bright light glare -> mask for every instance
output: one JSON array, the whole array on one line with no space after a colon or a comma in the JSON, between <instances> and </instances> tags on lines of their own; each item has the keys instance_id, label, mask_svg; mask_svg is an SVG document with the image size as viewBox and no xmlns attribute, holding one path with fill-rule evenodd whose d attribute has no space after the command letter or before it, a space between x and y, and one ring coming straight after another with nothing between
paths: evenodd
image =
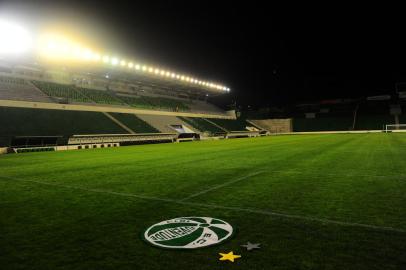
<instances>
[{"instance_id":1,"label":"bright light glare","mask_svg":"<svg viewBox=\"0 0 406 270\"><path fill-rule=\"evenodd\" d=\"M13 23L0 20L0 39L1 37L0 46L0 54L8 54L15 55L27 52L31 48L32 40L30 34L22 27Z\"/></svg>"},{"instance_id":2,"label":"bright light glare","mask_svg":"<svg viewBox=\"0 0 406 270\"><path fill-rule=\"evenodd\" d=\"M111 63L112 65L116 65L120 62L119 61L118 59L114 57L114 58L111 59Z\"/></svg>"},{"instance_id":3,"label":"bright light glare","mask_svg":"<svg viewBox=\"0 0 406 270\"><path fill-rule=\"evenodd\" d=\"M109 56L103 56L102 60L103 60L104 63L108 63L110 60L109 61Z\"/></svg>"},{"instance_id":4,"label":"bright light glare","mask_svg":"<svg viewBox=\"0 0 406 270\"><path fill-rule=\"evenodd\" d=\"M82 44L62 35L49 34L43 36L41 40L43 41L40 46L42 55L53 59L62 60L85 61L92 61L96 62L100 61L106 64L112 65L116 68L128 68L130 69L135 68L135 70L151 73L151 75L168 77L182 81L183 84L194 84L229 92L231 90L225 86L209 82L201 81L195 78L180 74L176 74L168 70L163 70L152 66L142 65L138 63L129 62L123 59L116 57L112 57L108 55L102 55L87 47L82 45ZM5 43L0 41L0 46L4 46Z\"/></svg>"}]
</instances>

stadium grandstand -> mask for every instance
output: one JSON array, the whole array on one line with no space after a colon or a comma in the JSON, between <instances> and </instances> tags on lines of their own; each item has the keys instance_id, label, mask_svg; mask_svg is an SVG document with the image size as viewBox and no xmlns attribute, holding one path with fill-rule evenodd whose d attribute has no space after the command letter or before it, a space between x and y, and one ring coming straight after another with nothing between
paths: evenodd
<instances>
[{"instance_id":1,"label":"stadium grandstand","mask_svg":"<svg viewBox=\"0 0 406 270\"><path fill-rule=\"evenodd\" d=\"M282 109L274 108L240 113L233 110L224 110L209 101L218 96L227 94L231 90L227 86L171 71L97 52L55 35L46 34L41 39L41 46L26 58L0 58L0 147L14 150L35 148L76 149L162 142L175 142L197 140L250 137L297 132L332 132L383 131L388 126L394 131L404 131L405 107L403 92L399 91L399 97L384 96L366 97L358 99L346 99L328 100L291 106Z\"/></svg>"},{"instance_id":2,"label":"stadium grandstand","mask_svg":"<svg viewBox=\"0 0 406 270\"><path fill-rule=\"evenodd\" d=\"M77 149L126 145L144 143L168 142L260 136L267 132L244 119L237 119L235 110L224 110L209 102L207 98L227 94L231 89L227 87L210 81L198 79L189 75L161 69L135 61L129 61L105 54L99 53L56 35L45 34L40 37L41 45L28 56L22 58L4 57L0 59L0 147L26 152L30 149Z\"/></svg>"}]
</instances>

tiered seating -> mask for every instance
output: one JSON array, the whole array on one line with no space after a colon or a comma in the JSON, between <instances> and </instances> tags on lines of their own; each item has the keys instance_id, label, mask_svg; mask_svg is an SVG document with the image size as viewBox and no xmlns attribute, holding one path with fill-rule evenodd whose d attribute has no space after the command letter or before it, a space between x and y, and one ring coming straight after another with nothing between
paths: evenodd
<instances>
[{"instance_id":1,"label":"tiered seating","mask_svg":"<svg viewBox=\"0 0 406 270\"><path fill-rule=\"evenodd\" d=\"M46 95L40 91L23 79L5 76L0 76L0 99L10 100L29 101L37 101L48 102L50 101Z\"/></svg>"},{"instance_id":2,"label":"tiered seating","mask_svg":"<svg viewBox=\"0 0 406 270\"><path fill-rule=\"evenodd\" d=\"M153 104L158 107L163 108L174 109L178 111L187 111L191 109L187 106L187 105L182 102L178 100L168 98L158 97L144 97L152 104Z\"/></svg>"},{"instance_id":3,"label":"tiered seating","mask_svg":"<svg viewBox=\"0 0 406 270\"><path fill-rule=\"evenodd\" d=\"M204 101L198 100L194 100L192 103L188 104L188 105L192 111L200 113L204 113L221 114L225 114L225 111L224 111L212 104L208 103Z\"/></svg>"},{"instance_id":4,"label":"tiered seating","mask_svg":"<svg viewBox=\"0 0 406 270\"><path fill-rule=\"evenodd\" d=\"M124 134L128 132L123 129L102 113L95 112L72 111L19 108L0 107L0 137L9 136L69 136L75 134Z\"/></svg>"},{"instance_id":5,"label":"tiered seating","mask_svg":"<svg viewBox=\"0 0 406 270\"><path fill-rule=\"evenodd\" d=\"M293 119L293 131L296 132L319 131L339 131L352 130L353 120L351 116L344 117L317 117L315 118L300 118L298 117Z\"/></svg>"},{"instance_id":6,"label":"tiered seating","mask_svg":"<svg viewBox=\"0 0 406 270\"><path fill-rule=\"evenodd\" d=\"M369 101L364 103L359 106L355 129L360 130L382 130L386 124L395 124L395 119L393 115L390 115L389 103L382 101Z\"/></svg>"},{"instance_id":7,"label":"tiered seating","mask_svg":"<svg viewBox=\"0 0 406 270\"><path fill-rule=\"evenodd\" d=\"M23 85L27 85L27 83L24 79L12 77L4 76L0 76L0 83L9 84Z\"/></svg>"},{"instance_id":8,"label":"tiered seating","mask_svg":"<svg viewBox=\"0 0 406 270\"><path fill-rule=\"evenodd\" d=\"M103 104L118 105L125 105L125 103L114 96L110 94L106 91L89 89L83 88L76 88L79 93L80 93L84 96L89 98L93 101L97 103Z\"/></svg>"},{"instance_id":9,"label":"tiered seating","mask_svg":"<svg viewBox=\"0 0 406 270\"><path fill-rule=\"evenodd\" d=\"M175 133L174 127L173 129L172 126L177 125L188 126L187 123L186 123L179 118L175 116L167 115L156 115L138 114L137 117L148 123L150 125L159 130L160 132L165 133Z\"/></svg>"},{"instance_id":10,"label":"tiered seating","mask_svg":"<svg viewBox=\"0 0 406 270\"><path fill-rule=\"evenodd\" d=\"M302 132L325 131L348 131L353 129L354 114L357 104L352 101L334 101L332 103L313 104L293 107L288 115L291 118L293 118L292 125L294 132ZM305 113L311 113L315 113L315 118L306 118Z\"/></svg>"},{"instance_id":11,"label":"tiered seating","mask_svg":"<svg viewBox=\"0 0 406 270\"><path fill-rule=\"evenodd\" d=\"M135 97L123 96L119 96L119 98L128 104L134 107L146 109L153 109L154 107L143 98L141 97Z\"/></svg>"},{"instance_id":12,"label":"tiered seating","mask_svg":"<svg viewBox=\"0 0 406 270\"><path fill-rule=\"evenodd\" d=\"M224 133L224 130L223 130L207 121L205 119L201 118L183 117L178 117L193 127L202 132L208 132L213 134L220 133Z\"/></svg>"},{"instance_id":13,"label":"tiered seating","mask_svg":"<svg viewBox=\"0 0 406 270\"><path fill-rule=\"evenodd\" d=\"M253 126L249 124L243 119L240 118L236 120L220 119L208 119L211 121L229 131L247 131L246 127L249 126Z\"/></svg>"},{"instance_id":14,"label":"tiered seating","mask_svg":"<svg viewBox=\"0 0 406 270\"><path fill-rule=\"evenodd\" d=\"M132 130L137 133L159 133L159 131L150 125L146 122L142 120L135 115L134 114L116 113L110 113L112 116Z\"/></svg>"},{"instance_id":15,"label":"tiered seating","mask_svg":"<svg viewBox=\"0 0 406 270\"><path fill-rule=\"evenodd\" d=\"M38 81L33 81L34 85L50 97L58 99L64 99L69 102L72 101L77 102L81 102L90 103L93 101L88 98L84 96L76 90L76 87L72 85L68 85L48 82Z\"/></svg>"},{"instance_id":16,"label":"tiered seating","mask_svg":"<svg viewBox=\"0 0 406 270\"><path fill-rule=\"evenodd\" d=\"M168 98L158 97L141 96L137 97L123 96L119 96L120 99L124 101L128 104L134 107L149 109L154 109L172 111L189 111L190 109L187 105L182 102L183 101Z\"/></svg>"},{"instance_id":17,"label":"tiered seating","mask_svg":"<svg viewBox=\"0 0 406 270\"><path fill-rule=\"evenodd\" d=\"M369 115L365 114L360 114L357 119L356 129L359 130L383 130L385 125L388 124L395 124L395 119L393 115L387 114L383 115L379 114L373 114Z\"/></svg>"}]
</instances>

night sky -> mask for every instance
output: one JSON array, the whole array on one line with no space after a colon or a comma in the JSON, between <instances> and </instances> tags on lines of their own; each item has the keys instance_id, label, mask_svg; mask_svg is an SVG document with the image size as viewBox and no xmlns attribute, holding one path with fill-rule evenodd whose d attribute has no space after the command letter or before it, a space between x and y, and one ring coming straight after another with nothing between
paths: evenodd
<instances>
[{"instance_id":1,"label":"night sky","mask_svg":"<svg viewBox=\"0 0 406 270\"><path fill-rule=\"evenodd\" d=\"M107 51L119 52L123 56L131 56L181 72L187 72L199 78L217 81L231 87L231 93L223 98L228 102L234 101L243 106L250 105L254 107L312 101L324 99L356 97L394 93L395 82L406 81L406 20L401 7L363 6L346 5L342 2L334 4L297 5L293 2L288 6L281 7L266 1L222 1L178 1L103 1L37 1L33 4L25 4L31 1L0 1L0 15L10 12L35 20L45 20L52 23L60 20L70 24Z\"/></svg>"}]
</instances>

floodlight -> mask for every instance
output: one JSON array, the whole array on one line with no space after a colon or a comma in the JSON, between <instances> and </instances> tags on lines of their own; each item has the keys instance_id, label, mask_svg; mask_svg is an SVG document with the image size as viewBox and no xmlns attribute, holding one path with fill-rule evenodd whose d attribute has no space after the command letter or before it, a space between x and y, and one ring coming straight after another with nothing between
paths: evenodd
<instances>
[{"instance_id":1,"label":"floodlight","mask_svg":"<svg viewBox=\"0 0 406 270\"><path fill-rule=\"evenodd\" d=\"M31 48L32 44L32 40L30 35L27 30L20 26L11 22L4 21L0 20L0 35L1 39L0 44L0 54L16 55L27 52Z\"/></svg>"},{"instance_id":2,"label":"floodlight","mask_svg":"<svg viewBox=\"0 0 406 270\"><path fill-rule=\"evenodd\" d=\"M102 60L104 63L108 63L109 61L109 56L103 56Z\"/></svg>"},{"instance_id":3,"label":"floodlight","mask_svg":"<svg viewBox=\"0 0 406 270\"><path fill-rule=\"evenodd\" d=\"M111 64L113 65L117 65L119 62L119 60L115 57L111 59Z\"/></svg>"},{"instance_id":4,"label":"floodlight","mask_svg":"<svg viewBox=\"0 0 406 270\"><path fill-rule=\"evenodd\" d=\"M200 80L196 78L174 73L168 70L163 70L152 66L142 65L139 63L128 62L123 59L119 59L118 57L111 57L107 55L102 56L87 47L82 47L82 43L80 43L70 40L63 36L50 34L44 36L42 42L41 51L46 56L63 59L68 58L78 61L85 61L89 60L97 62L98 61L115 66L119 65L123 67L127 67L130 69L134 68L137 70L141 70L152 74L164 76L168 78L178 79L185 82L225 91L230 91L230 89L222 85ZM1 40L0 42L0 50L4 45Z\"/></svg>"},{"instance_id":5,"label":"floodlight","mask_svg":"<svg viewBox=\"0 0 406 270\"><path fill-rule=\"evenodd\" d=\"M84 49L81 54L83 59L88 60L90 60L92 57L92 53L93 55L92 51L91 51L88 49Z\"/></svg>"},{"instance_id":6,"label":"floodlight","mask_svg":"<svg viewBox=\"0 0 406 270\"><path fill-rule=\"evenodd\" d=\"M92 60L95 61L100 61L101 57L99 54L95 53L92 55Z\"/></svg>"}]
</instances>

